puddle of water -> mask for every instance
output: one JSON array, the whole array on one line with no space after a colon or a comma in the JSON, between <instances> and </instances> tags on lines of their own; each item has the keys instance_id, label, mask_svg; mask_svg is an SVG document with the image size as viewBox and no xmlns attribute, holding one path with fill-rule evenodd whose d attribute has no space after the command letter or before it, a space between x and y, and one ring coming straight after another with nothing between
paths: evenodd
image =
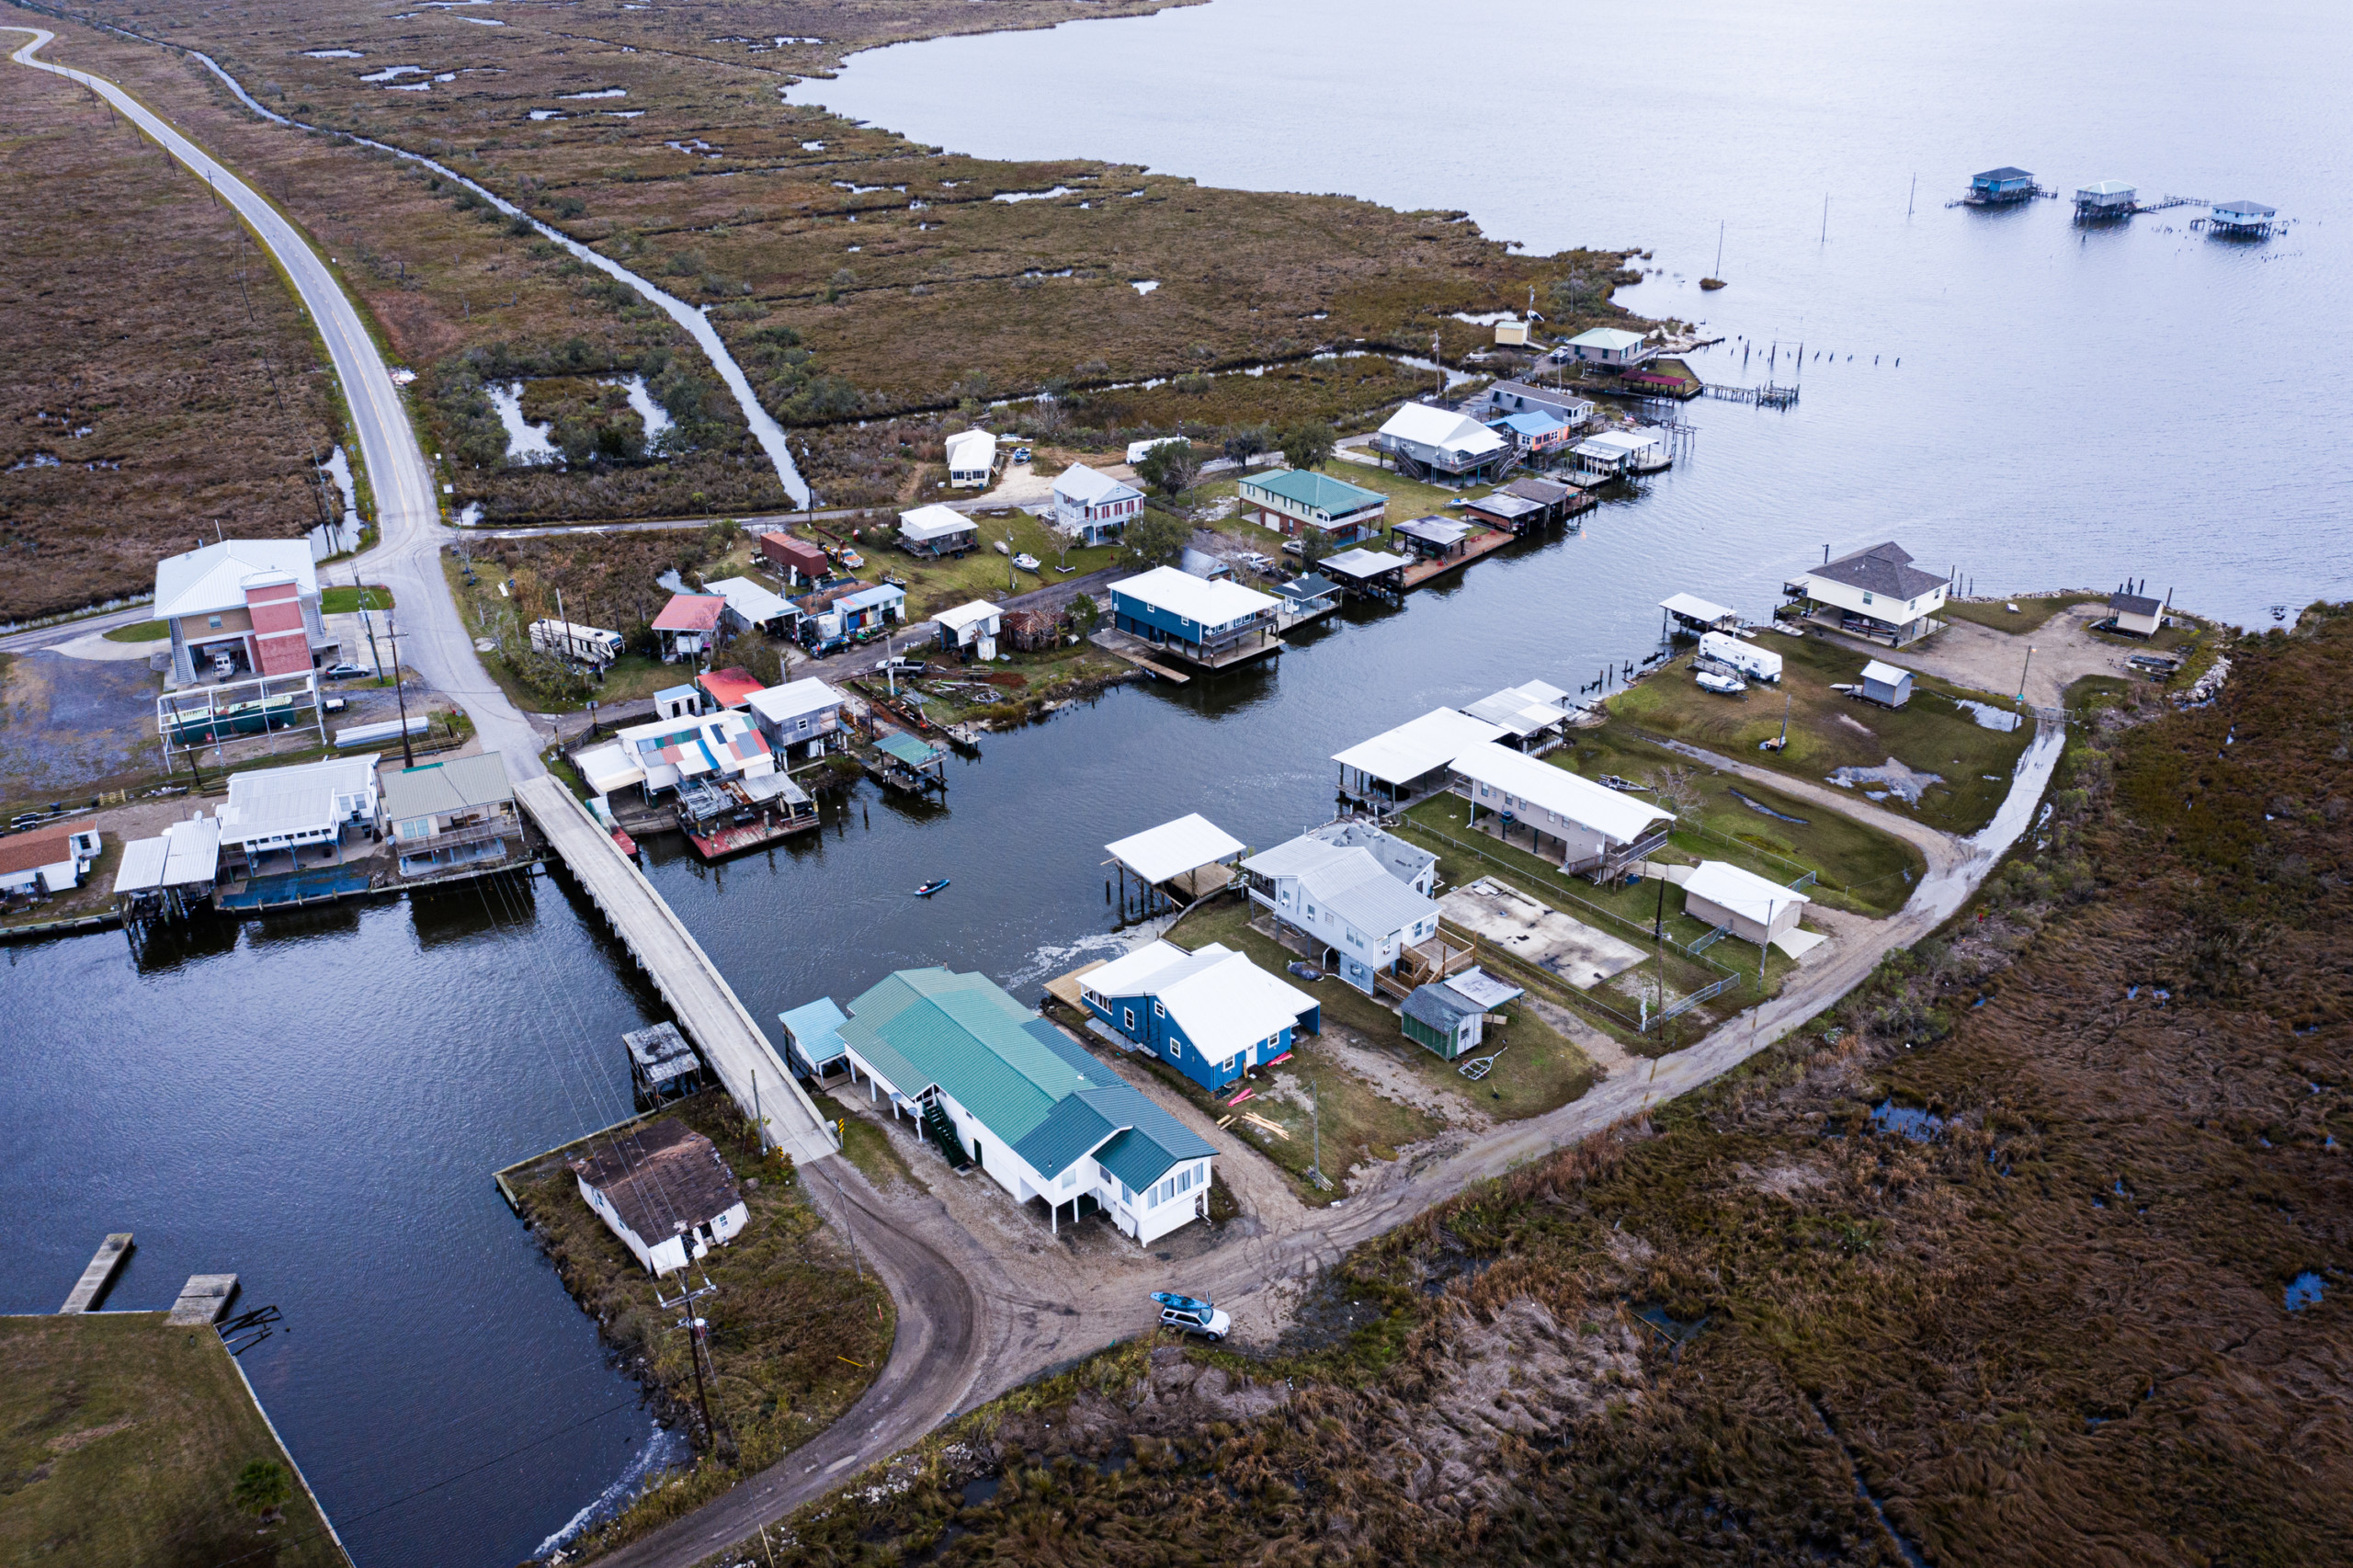
<instances>
[{"instance_id":1,"label":"puddle of water","mask_svg":"<svg viewBox=\"0 0 2353 1568\"><path fill-rule=\"evenodd\" d=\"M887 190L904 194L906 188L904 185L887 186L881 185L861 186L849 181L836 180L832 182L835 187L853 194L864 194L879 192Z\"/></svg>"},{"instance_id":2,"label":"puddle of water","mask_svg":"<svg viewBox=\"0 0 2353 1568\"><path fill-rule=\"evenodd\" d=\"M528 117L531 121L538 122L566 119L570 117L562 111L551 109L535 109L529 111Z\"/></svg>"},{"instance_id":3,"label":"puddle of water","mask_svg":"<svg viewBox=\"0 0 2353 1568\"><path fill-rule=\"evenodd\" d=\"M1998 708L1977 700L1956 699L1956 706L1969 712L1978 726L2004 733L2015 732L2022 721L2022 715L2016 711Z\"/></svg>"},{"instance_id":4,"label":"puddle of water","mask_svg":"<svg viewBox=\"0 0 2353 1568\"><path fill-rule=\"evenodd\" d=\"M961 1489L962 1505L968 1507L976 1506L994 1498L1001 1488L1003 1478L999 1475L989 1475L975 1478L965 1483Z\"/></svg>"},{"instance_id":5,"label":"puddle of water","mask_svg":"<svg viewBox=\"0 0 2353 1568\"><path fill-rule=\"evenodd\" d=\"M1670 1342L1677 1346L1690 1342L1703 1331L1711 1320L1706 1316L1688 1322L1675 1318L1659 1302L1640 1304L1632 1309L1635 1317L1657 1331Z\"/></svg>"},{"instance_id":6,"label":"puddle of water","mask_svg":"<svg viewBox=\"0 0 2353 1568\"><path fill-rule=\"evenodd\" d=\"M1898 1106L1891 1099L1881 1102L1870 1111L1870 1119L1877 1131L1895 1132L1915 1142L1932 1142L1945 1124L1945 1119L1924 1109Z\"/></svg>"},{"instance_id":7,"label":"puddle of water","mask_svg":"<svg viewBox=\"0 0 2353 1568\"><path fill-rule=\"evenodd\" d=\"M426 92L430 90L431 82L422 82L411 84L387 84L385 90L400 91Z\"/></svg>"},{"instance_id":8,"label":"puddle of water","mask_svg":"<svg viewBox=\"0 0 2353 1568\"><path fill-rule=\"evenodd\" d=\"M1492 326L1504 322L1517 320L1517 313L1508 310L1479 313L1451 312L1451 318L1469 324Z\"/></svg>"},{"instance_id":9,"label":"puddle of water","mask_svg":"<svg viewBox=\"0 0 2353 1568\"><path fill-rule=\"evenodd\" d=\"M660 437L673 428L674 421L663 407L652 398L642 376L632 375L629 377L602 380L598 384L624 389L631 407L641 418L644 442L648 452L654 451Z\"/></svg>"},{"instance_id":10,"label":"puddle of water","mask_svg":"<svg viewBox=\"0 0 2353 1568\"><path fill-rule=\"evenodd\" d=\"M458 74L453 72L439 74L433 76L432 80L437 83L446 84L456 81Z\"/></svg>"},{"instance_id":11,"label":"puddle of water","mask_svg":"<svg viewBox=\"0 0 2353 1568\"><path fill-rule=\"evenodd\" d=\"M2284 1307L2289 1312L2297 1312L2322 1300L2325 1283L2317 1272L2306 1271L2296 1276L2289 1284L2284 1294Z\"/></svg>"},{"instance_id":12,"label":"puddle of water","mask_svg":"<svg viewBox=\"0 0 2353 1568\"><path fill-rule=\"evenodd\" d=\"M551 424L531 425L525 420L520 406L522 384L519 381L503 384L488 383L484 388L507 433L507 460L527 464L555 462L559 455L550 437Z\"/></svg>"},{"instance_id":13,"label":"puddle of water","mask_svg":"<svg viewBox=\"0 0 2353 1568\"><path fill-rule=\"evenodd\" d=\"M1880 785L1887 792L1916 806L1927 785L1942 782L1940 775L1915 771L1892 756L1883 766L1867 768L1848 767L1839 768L1826 778L1828 781L1844 788L1853 789L1864 785Z\"/></svg>"},{"instance_id":14,"label":"puddle of water","mask_svg":"<svg viewBox=\"0 0 2353 1568\"><path fill-rule=\"evenodd\" d=\"M494 18L459 16L452 18L463 22L492 27L503 27L507 24Z\"/></svg>"},{"instance_id":15,"label":"puddle of water","mask_svg":"<svg viewBox=\"0 0 2353 1568\"><path fill-rule=\"evenodd\" d=\"M689 155L715 158L722 156L721 150L698 137L683 141L668 141L664 144L675 151Z\"/></svg>"},{"instance_id":16,"label":"puddle of water","mask_svg":"<svg viewBox=\"0 0 2353 1568\"><path fill-rule=\"evenodd\" d=\"M1010 203L1040 199L1049 199L1077 193L1069 187L1058 185L1052 188L1042 191L1021 191L998 193L991 199L995 201Z\"/></svg>"},{"instance_id":17,"label":"puddle of water","mask_svg":"<svg viewBox=\"0 0 2353 1568\"><path fill-rule=\"evenodd\" d=\"M29 468L52 468L61 466L61 460L53 454L43 452L35 452L29 457L11 465L6 472L15 472Z\"/></svg>"},{"instance_id":18,"label":"puddle of water","mask_svg":"<svg viewBox=\"0 0 2353 1568\"><path fill-rule=\"evenodd\" d=\"M558 96L565 100L597 100L620 98L628 96L626 89L616 87L600 89Z\"/></svg>"},{"instance_id":19,"label":"puddle of water","mask_svg":"<svg viewBox=\"0 0 2353 1568\"><path fill-rule=\"evenodd\" d=\"M645 112L642 110L633 110L622 111L606 110L598 112L607 117L615 118L633 119L642 117Z\"/></svg>"},{"instance_id":20,"label":"puddle of water","mask_svg":"<svg viewBox=\"0 0 2353 1568\"><path fill-rule=\"evenodd\" d=\"M331 49L303 51L304 57L314 59L354 59L364 58L364 52L349 49Z\"/></svg>"},{"instance_id":21,"label":"puddle of water","mask_svg":"<svg viewBox=\"0 0 2353 1568\"><path fill-rule=\"evenodd\" d=\"M1762 803L1735 788L1728 790L1733 797L1749 809L1774 819L1801 825L1808 825L1808 820L1786 814Z\"/></svg>"},{"instance_id":22,"label":"puddle of water","mask_svg":"<svg viewBox=\"0 0 2353 1568\"><path fill-rule=\"evenodd\" d=\"M424 67L411 65L400 65L384 68L376 72L361 75L358 80L371 84L380 84L392 81L404 75L424 75L428 74Z\"/></svg>"},{"instance_id":23,"label":"puddle of water","mask_svg":"<svg viewBox=\"0 0 2353 1568\"><path fill-rule=\"evenodd\" d=\"M356 489L351 468L345 449L339 445L335 448L330 459L319 466L321 470L330 475L341 497L343 513L342 527L355 542L361 528L361 520L357 509Z\"/></svg>"},{"instance_id":24,"label":"puddle of water","mask_svg":"<svg viewBox=\"0 0 2353 1568\"><path fill-rule=\"evenodd\" d=\"M1141 295L1147 295L1161 287L1157 279L1138 279L1131 281L1131 286Z\"/></svg>"}]
</instances>

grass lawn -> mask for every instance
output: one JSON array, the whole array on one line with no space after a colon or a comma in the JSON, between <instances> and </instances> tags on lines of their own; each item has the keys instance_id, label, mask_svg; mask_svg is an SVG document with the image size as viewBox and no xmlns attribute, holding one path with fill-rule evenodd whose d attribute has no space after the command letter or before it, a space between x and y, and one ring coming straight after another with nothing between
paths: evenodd
<instances>
[{"instance_id":1,"label":"grass lawn","mask_svg":"<svg viewBox=\"0 0 2353 1568\"><path fill-rule=\"evenodd\" d=\"M1913 699L1901 710L1887 710L1834 692L1832 683L1855 684L1870 655L1832 645L1827 640L1771 637L1762 644L1783 655L1784 674L1779 688L1753 685L1744 699L1722 697L1699 688L1691 678L1689 655L1679 657L1608 702L1611 715L1646 734L1670 738L1817 782L1841 767L1877 767L1892 756L1915 770L1938 775L1914 808L1891 794L1881 804L1951 834L1971 834L1990 821L2007 790L2014 767L2033 736L2029 724L2006 733L1980 726L1953 700L1961 690L1925 676L1915 676ZM1759 743L1779 733L1787 703L1790 745L1781 753L1759 751Z\"/></svg>"},{"instance_id":2,"label":"grass lawn","mask_svg":"<svg viewBox=\"0 0 2353 1568\"><path fill-rule=\"evenodd\" d=\"M2023 598L1984 603L1949 601L1939 614L1947 619L1968 621L2006 632L2021 633L2036 631L2061 611L2078 605L2099 602L2100 595L2079 594L2037 598ZM2015 614L2006 608L2012 603L2018 607Z\"/></svg>"},{"instance_id":3,"label":"grass lawn","mask_svg":"<svg viewBox=\"0 0 2353 1568\"><path fill-rule=\"evenodd\" d=\"M822 1119L841 1124L844 1155L877 1187L887 1187L898 1180L918 1187L923 1186L883 1131L829 1094L814 1094L811 1097ZM843 1095L855 1095L855 1089L844 1086Z\"/></svg>"},{"instance_id":4,"label":"grass lawn","mask_svg":"<svg viewBox=\"0 0 2353 1568\"><path fill-rule=\"evenodd\" d=\"M1031 705L1053 701L1076 688L1125 676L1132 666L1084 642L1034 653L1014 652L1009 661L985 665L962 666L943 654L932 657L934 674L911 682L903 678L897 683L902 693L911 688L924 696L923 711L935 722L952 724L976 716L998 722L1016 721L1029 711Z\"/></svg>"},{"instance_id":5,"label":"grass lawn","mask_svg":"<svg viewBox=\"0 0 2353 1568\"><path fill-rule=\"evenodd\" d=\"M297 1483L281 1520L265 1528L233 1506L230 1493L241 1469L258 1459L291 1468L214 1330L165 1327L162 1312L0 1317L0 1562L153 1568L251 1561L291 1568L347 1564L306 1493Z\"/></svg>"},{"instance_id":6,"label":"grass lawn","mask_svg":"<svg viewBox=\"0 0 2353 1568\"><path fill-rule=\"evenodd\" d=\"M1475 1085L1461 1076L1459 1063L1447 1062L1404 1036L1397 1013L1332 977L1311 985L1292 980L1321 1004L1327 1028L1337 1023L1357 1033L1364 1046L1377 1050L1432 1085L1475 1102L1485 1113L1500 1119L1513 1119L1551 1110L1582 1096L1596 1080L1595 1067L1585 1052L1519 1002L1506 1006L1503 1026L1491 1026L1486 1041L1473 1054L1489 1054L1500 1037L1511 1046L1484 1080ZM1217 900L1189 916L1170 934L1172 942L1192 949L1214 941L1247 954L1263 968L1279 974L1294 955L1248 927L1250 908L1245 899L1230 896ZM1330 1131L1329 1102L1326 1098L1326 1136ZM1260 1111L1270 1119L1282 1119L1270 1110Z\"/></svg>"},{"instance_id":7,"label":"grass lawn","mask_svg":"<svg viewBox=\"0 0 2353 1568\"><path fill-rule=\"evenodd\" d=\"M1118 546L1071 547L1064 557L1062 538L1037 518L1016 509L1010 516L984 515L975 517L980 528L979 545L961 558L932 560L910 555L891 542L869 542L861 547L869 561L861 577L875 582L883 572L906 580L910 621L977 599L998 601L1113 564L1119 554ZM1031 573L1011 567L1007 557L997 553L992 541L1006 539L1009 530L1013 553L1029 553L1040 562L1040 572ZM1072 569L1067 574L1056 569L1066 561Z\"/></svg>"},{"instance_id":8,"label":"grass lawn","mask_svg":"<svg viewBox=\"0 0 2353 1568\"><path fill-rule=\"evenodd\" d=\"M169 622L163 620L151 620L112 629L103 633L103 639L121 643L142 643L166 640L170 633Z\"/></svg>"},{"instance_id":9,"label":"grass lawn","mask_svg":"<svg viewBox=\"0 0 2353 1568\"><path fill-rule=\"evenodd\" d=\"M382 585L347 585L324 587L321 595L322 614L348 614L363 608L376 610L397 608L392 589Z\"/></svg>"},{"instance_id":10,"label":"grass lawn","mask_svg":"<svg viewBox=\"0 0 2353 1568\"><path fill-rule=\"evenodd\" d=\"M895 1324L887 1290L827 1236L788 1160L759 1157L747 1119L722 1092L707 1090L667 1110L712 1140L739 1180L751 1221L733 1244L711 1249L696 1266L720 1290L701 1309L710 1322L710 1362L718 1375L708 1390L713 1419L729 1437L720 1446L725 1464L706 1456L684 1483L652 1492L597 1541L608 1547L684 1511L821 1433L865 1392L888 1352ZM683 1409L696 1398L687 1337L672 1331L677 1313L656 1305L656 1294L675 1295L677 1275L658 1285L584 1200L564 1159L585 1147L575 1144L507 1175L520 1206L576 1301L598 1318L601 1333Z\"/></svg>"}]
</instances>

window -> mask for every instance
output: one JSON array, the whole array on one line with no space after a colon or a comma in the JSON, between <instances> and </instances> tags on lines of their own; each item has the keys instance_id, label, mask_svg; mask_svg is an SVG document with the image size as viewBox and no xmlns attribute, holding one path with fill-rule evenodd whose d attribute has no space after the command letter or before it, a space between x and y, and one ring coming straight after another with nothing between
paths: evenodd
<instances>
[{"instance_id":1,"label":"window","mask_svg":"<svg viewBox=\"0 0 2353 1568\"><path fill-rule=\"evenodd\" d=\"M1136 1019L1133 1007L1122 1008L1122 1026L1124 1029L1131 1033L1136 1028Z\"/></svg>"},{"instance_id":2,"label":"window","mask_svg":"<svg viewBox=\"0 0 2353 1568\"><path fill-rule=\"evenodd\" d=\"M221 629L223 623L222 617L219 615L213 615L208 618L208 625L210 629Z\"/></svg>"},{"instance_id":3,"label":"window","mask_svg":"<svg viewBox=\"0 0 2353 1568\"><path fill-rule=\"evenodd\" d=\"M1173 1036L1169 1040L1167 1049L1169 1057L1173 1061L1180 1061L1182 1053L1182 1043L1180 1040Z\"/></svg>"},{"instance_id":4,"label":"window","mask_svg":"<svg viewBox=\"0 0 2353 1568\"><path fill-rule=\"evenodd\" d=\"M1063 1189L1067 1190L1074 1185L1077 1174L1074 1167L1063 1175L1060 1184Z\"/></svg>"},{"instance_id":5,"label":"window","mask_svg":"<svg viewBox=\"0 0 2353 1568\"><path fill-rule=\"evenodd\" d=\"M1136 1203L1136 1193L1122 1180L1118 1182L1118 1189L1124 1203L1131 1207Z\"/></svg>"},{"instance_id":6,"label":"window","mask_svg":"<svg viewBox=\"0 0 2353 1568\"><path fill-rule=\"evenodd\" d=\"M1164 1005L1156 999L1153 1005L1153 1014L1155 1018L1165 1018Z\"/></svg>"},{"instance_id":7,"label":"window","mask_svg":"<svg viewBox=\"0 0 2353 1568\"><path fill-rule=\"evenodd\" d=\"M1873 594L1868 590L1863 592L1862 597L1865 604L1870 604L1874 602Z\"/></svg>"},{"instance_id":8,"label":"window","mask_svg":"<svg viewBox=\"0 0 2353 1568\"><path fill-rule=\"evenodd\" d=\"M1160 1200L1164 1201L1172 1200L1176 1195L1176 1189L1175 1178L1172 1176L1163 1181L1158 1189Z\"/></svg>"},{"instance_id":9,"label":"window","mask_svg":"<svg viewBox=\"0 0 2353 1568\"><path fill-rule=\"evenodd\" d=\"M1180 1194L1188 1191L1193 1184L1193 1172L1188 1169L1178 1173L1176 1183L1176 1193Z\"/></svg>"}]
</instances>

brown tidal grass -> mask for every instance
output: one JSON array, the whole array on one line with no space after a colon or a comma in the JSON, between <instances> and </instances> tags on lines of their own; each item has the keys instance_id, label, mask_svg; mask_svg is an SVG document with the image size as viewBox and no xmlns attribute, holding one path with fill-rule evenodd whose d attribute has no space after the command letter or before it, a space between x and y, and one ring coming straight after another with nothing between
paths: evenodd
<instances>
[{"instance_id":1,"label":"brown tidal grass","mask_svg":"<svg viewBox=\"0 0 2353 1568\"><path fill-rule=\"evenodd\" d=\"M1840 1008L1710 1090L1473 1190L1349 1257L1302 1310L1302 1324L1349 1304L1367 1315L1339 1339L1254 1360L1222 1351L1191 1358L1296 1393L1248 1419L1209 1407L1172 1432L1161 1370L1125 1347L988 1409L929 1452L904 1496L870 1503L836 1496L794 1520L797 1562L1890 1562L2014 1564L2313 1563L2353 1557L2353 1444L2345 1399L2353 1323L2342 1296L2353 1204L2343 1144L2353 1137L2346 764L2353 759L2353 614L2321 608L2293 633L2240 641L2230 683L2211 710L2179 714L2127 692L2070 747L2047 827L1945 934L1891 961ZM1680 1349L1645 1327L1635 1377L1609 1375L1635 1308L1657 1308L1684 1328ZM1943 1119L1926 1142L1874 1128L1870 1108L1888 1101ZM995 1502L967 1509L948 1488L975 1466L1006 1474ZM2291 1314L2281 1291L2302 1270L2322 1274L2327 1296ZM1575 1399L1543 1380L1547 1355L1592 1373Z\"/></svg>"}]
</instances>

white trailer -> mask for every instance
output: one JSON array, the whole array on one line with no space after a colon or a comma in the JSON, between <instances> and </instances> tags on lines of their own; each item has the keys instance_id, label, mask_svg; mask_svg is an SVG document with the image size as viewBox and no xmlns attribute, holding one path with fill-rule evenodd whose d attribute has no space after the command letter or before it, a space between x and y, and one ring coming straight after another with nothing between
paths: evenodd
<instances>
[{"instance_id":1,"label":"white trailer","mask_svg":"<svg viewBox=\"0 0 2353 1568\"><path fill-rule=\"evenodd\" d=\"M1782 655L1723 633L1711 631L1701 635L1699 645L1699 657L1756 680L1778 683L1782 676Z\"/></svg>"},{"instance_id":2,"label":"white trailer","mask_svg":"<svg viewBox=\"0 0 2353 1568\"><path fill-rule=\"evenodd\" d=\"M530 644L537 651L573 662L604 667L614 662L623 651L625 642L620 633L589 626L551 619L535 620L529 627Z\"/></svg>"}]
</instances>

